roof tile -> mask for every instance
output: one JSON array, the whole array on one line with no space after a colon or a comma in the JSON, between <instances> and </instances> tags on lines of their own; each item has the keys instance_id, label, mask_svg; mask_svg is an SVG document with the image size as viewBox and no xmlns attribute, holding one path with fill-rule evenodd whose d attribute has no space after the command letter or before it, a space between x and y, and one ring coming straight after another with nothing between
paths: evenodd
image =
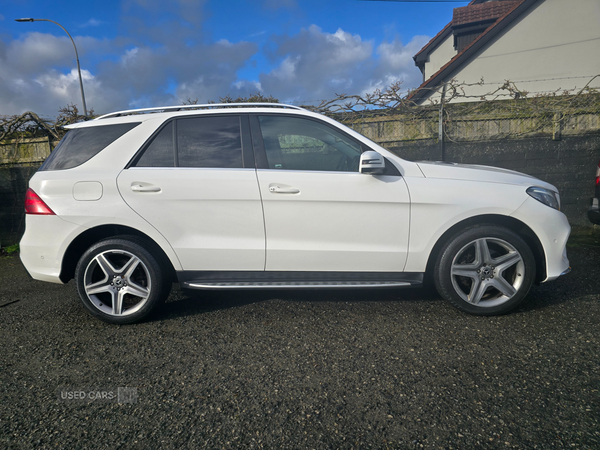
<instances>
[{"instance_id":1,"label":"roof tile","mask_svg":"<svg viewBox=\"0 0 600 450\"><path fill-rule=\"evenodd\" d=\"M508 1L496 1L470 5L462 7L456 8L453 11L453 15L452 26L458 26L471 23L497 19L503 16L517 4L520 0L510 0Z\"/></svg>"}]
</instances>

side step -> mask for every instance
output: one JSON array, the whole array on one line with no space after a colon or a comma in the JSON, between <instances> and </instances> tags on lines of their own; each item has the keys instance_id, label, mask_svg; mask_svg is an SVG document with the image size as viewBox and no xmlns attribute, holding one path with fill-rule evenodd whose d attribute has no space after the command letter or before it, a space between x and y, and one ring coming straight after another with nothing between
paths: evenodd
<instances>
[{"instance_id":1,"label":"side step","mask_svg":"<svg viewBox=\"0 0 600 450\"><path fill-rule=\"evenodd\" d=\"M276 282L272 283L266 282L232 282L226 283L222 282L216 283L201 283L187 282L183 283L183 288L194 289L264 289L275 288L280 289L291 288L295 289L314 288L364 288L387 287L408 287L414 285L407 282L393 282L389 281L379 282L333 282Z\"/></svg>"},{"instance_id":2,"label":"side step","mask_svg":"<svg viewBox=\"0 0 600 450\"><path fill-rule=\"evenodd\" d=\"M306 272L178 272L178 278L183 289L308 289L322 289L331 288L335 289L358 288L388 288L421 286L423 281L423 273L372 273Z\"/></svg>"}]
</instances>

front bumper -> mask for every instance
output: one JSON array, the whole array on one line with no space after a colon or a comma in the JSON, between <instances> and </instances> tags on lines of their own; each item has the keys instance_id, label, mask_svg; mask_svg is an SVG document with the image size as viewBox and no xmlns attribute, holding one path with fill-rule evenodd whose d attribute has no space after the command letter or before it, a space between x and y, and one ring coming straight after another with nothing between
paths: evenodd
<instances>
[{"instance_id":1,"label":"front bumper","mask_svg":"<svg viewBox=\"0 0 600 450\"><path fill-rule=\"evenodd\" d=\"M546 272L545 277L539 281L543 282L553 280L569 272L570 266L567 255L566 246L567 241L570 234L571 228L565 215L561 212L551 208L530 197L521 206L521 207L511 215L528 225L538 238L545 254L545 260Z\"/></svg>"}]
</instances>

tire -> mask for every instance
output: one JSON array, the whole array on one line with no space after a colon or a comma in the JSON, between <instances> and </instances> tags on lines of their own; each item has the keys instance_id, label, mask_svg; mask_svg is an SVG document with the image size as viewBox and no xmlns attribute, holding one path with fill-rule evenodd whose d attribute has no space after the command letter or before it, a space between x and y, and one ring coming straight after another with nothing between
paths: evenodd
<instances>
[{"instance_id":1,"label":"tire","mask_svg":"<svg viewBox=\"0 0 600 450\"><path fill-rule=\"evenodd\" d=\"M138 322L149 315L153 309L167 298L172 284L166 274L165 265L161 266L158 259L147 250L149 246L145 240L132 236L120 236L99 241L84 253L77 264L75 275L78 293L84 305L92 315L106 322L114 324L126 324Z\"/></svg>"},{"instance_id":2,"label":"tire","mask_svg":"<svg viewBox=\"0 0 600 450\"><path fill-rule=\"evenodd\" d=\"M450 238L442 249L435 265L434 274L435 285L440 295L461 311L477 315L497 315L506 313L516 308L526 297L535 279L536 264L532 251L522 238L505 227L493 225L481 225L464 230Z\"/></svg>"}]
</instances>

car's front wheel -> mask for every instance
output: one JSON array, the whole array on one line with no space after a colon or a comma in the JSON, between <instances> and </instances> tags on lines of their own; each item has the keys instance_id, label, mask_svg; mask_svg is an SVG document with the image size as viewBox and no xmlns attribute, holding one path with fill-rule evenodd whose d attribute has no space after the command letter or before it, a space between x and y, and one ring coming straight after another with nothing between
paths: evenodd
<instances>
[{"instance_id":1,"label":"car's front wheel","mask_svg":"<svg viewBox=\"0 0 600 450\"><path fill-rule=\"evenodd\" d=\"M448 240L442 250L435 266L434 277L439 294L460 310L476 315L493 315L505 313L515 308L524 300L535 278L535 260L531 250L525 241L515 233L505 227L493 225L474 226L458 233Z\"/></svg>"},{"instance_id":2,"label":"car's front wheel","mask_svg":"<svg viewBox=\"0 0 600 450\"><path fill-rule=\"evenodd\" d=\"M92 246L83 254L78 263L75 274L78 292L83 304L91 314L109 323L124 324L138 322L148 315L155 306L166 299L170 290L170 282L159 262L145 247L145 242L133 237L105 239Z\"/></svg>"}]
</instances>

